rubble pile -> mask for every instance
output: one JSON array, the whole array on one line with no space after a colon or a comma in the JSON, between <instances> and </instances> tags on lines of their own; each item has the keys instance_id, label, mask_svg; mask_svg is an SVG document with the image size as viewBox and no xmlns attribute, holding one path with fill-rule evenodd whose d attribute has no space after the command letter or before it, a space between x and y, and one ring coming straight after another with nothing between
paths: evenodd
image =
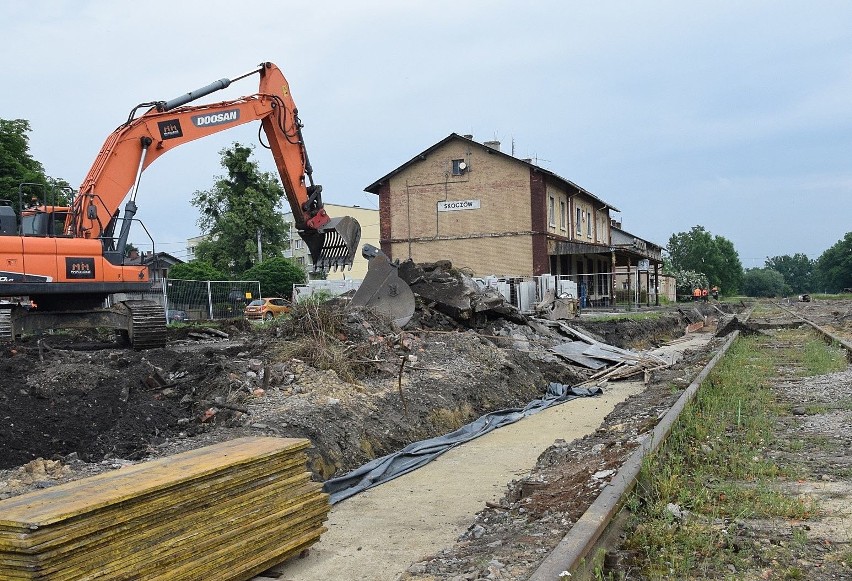
<instances>
[{"instance_id":1,"label":"rubble pile","mask_svg":"<svg viewBox=\"0 0 852 581\"><path fill-rule=\"evenodd\" d=\"M482 415L498 409L523 406L542 395L550 382L579 385L601 370L583 366L557 352L578 339L561 326L621 350L652 335L658 340L683 333L684 317L676 312L646 323L626 326L619 322L545 321L523 316L492 289L484 288L446 261L430 265L400 267L417 294L417 312L404 329L365 310L346 310L343 304L327 303L328 312L302 313L270 325L257 326L234 320L214 329L213 325L170 328L168 348L136 352L105 344L82 352L74 347L89 338L71 333L28 338L0 349L0 373L7 382L0 396L0 436L6 445L0 451L0 469L18 467L38 458L62 461L78 473L89 470L109 470L116 465L248 435L268 435L309 438L315 446L308 456L317 479L338 475L413 442L447 433ZM2 485L14 477L0 473L0 496L17 493Z\"/></svg>"},{"instance_id":2,"label":"rubble pile","mask_svg":"<svg viewBox=\"0 0 852 581\"><path fill-rule=\"evenodd\" d=\"M501 318L521 324L526 323L526 317L506 301L496 288L480 286L473 278L454 268L451 262L446 260L433 263L416 264L409 260L399 265L399 277L406 282L419 299L421 304L445 314L457 321L471 327L482 327L489 318Z\"/></svg>"}]
</instances>

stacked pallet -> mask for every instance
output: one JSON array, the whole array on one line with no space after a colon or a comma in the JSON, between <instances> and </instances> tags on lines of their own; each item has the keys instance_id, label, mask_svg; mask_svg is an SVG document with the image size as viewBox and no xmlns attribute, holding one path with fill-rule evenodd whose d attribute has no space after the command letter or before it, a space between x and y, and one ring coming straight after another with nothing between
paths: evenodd
<instances>
[{"instance_id":1,"label":"stacked pallet","mask_svg":"<svg viewBox=\"0 0 852 581\"><path fill-rule=\"evenodd\" d=\"M328 496L321 492L321 484L312 482L305 468L308 440L276 438L242 438L0 501L0 580L74 581L118 579L186 581L199 579L244 580L301 552L320 538L329 509Z\"/></svg>"}]
</instances>

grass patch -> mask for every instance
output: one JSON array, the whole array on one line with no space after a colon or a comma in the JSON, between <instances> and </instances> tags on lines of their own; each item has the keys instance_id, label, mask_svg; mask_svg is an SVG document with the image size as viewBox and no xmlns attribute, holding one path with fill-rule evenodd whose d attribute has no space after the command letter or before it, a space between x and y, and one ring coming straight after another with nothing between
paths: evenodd
<instances>
[{"instance_id":1,"label":"grass patch","mask_svg":"<svg viewBox=\"0 0 852 581\"><path fill-rule=\"evenodd\" d=\"M810 295L812 299L827 300L847 300L852 298L852 295L848 294L849 293L843 294L842 293L834 294L818 293L820 294L812 294Z\"/></svg>"},{"instance_id":2,"label":"grass patch","mask_svg":"<svg viewBox=\"0 0 852 581\"><path fill-rule=\"evenodd\" d=\"M842 398L837 400L832 404L832 408L838 410L852 410L852 398L846 397L848 398Z\"/></svg>"},{"instance_id":3,"label":"grass patch","mask_svg":"<svg viewBox=\"0 0 852 581\"><path fill-rule=\"evenodd\" d=\"M455 409L439 408L432 410L429 415L429 420L434 426L437 433L444 434L454 431L469 421L470 418L474 416L474 411L469 403L465 402Z\"/></svg>"},{"instance_id":4,"label":"grass patch","mask_svg":"<svg viewBox=\"0 0 852 581\"><path fill-rule=\"evenodd\" d=\"M770 386L781 363L800 367L810 373L824 373L839 366L834 348L800 331L788 340L808 338L807 348L776 349L777 340L766 336L743 337L737 340L720 363L710 374L660 450L646 460L637 488L628 504L634 515L626 547L642 557L638 565L643 576L651 579L692 578L707 576L725 577L729 563L739 569L749 566L757 550L731 541L737 519L766 518L806 519L820 509L813 500L786 496L771 486L776 479L794 477L793 473L765 456L765 450L772 441L777 418L785 410L775 400ZM688 516L675 517L670 505L676 506ZM787 578L796 578L796 572L790 569Z\"/></svg>"},{"instance_id":5,"label":"grass patch","mask_svg":"<svg viewBox=\"0 0 852 581\"><path fill-rule=\"evenodd\" d=\"M828 345L818 338L814 338L807 341L804 346L801 365L805 375L809 376L820 375L842 371L846 368L847 364L846 354L843 348L838 344L834 343Z\"/></svg>"}]
</instances>

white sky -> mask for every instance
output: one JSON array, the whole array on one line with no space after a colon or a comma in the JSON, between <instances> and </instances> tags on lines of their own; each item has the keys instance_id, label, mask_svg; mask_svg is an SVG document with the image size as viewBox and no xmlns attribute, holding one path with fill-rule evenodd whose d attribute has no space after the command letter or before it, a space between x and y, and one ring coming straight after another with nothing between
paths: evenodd
<instances>
[{"instance_id":1,"label":"white sky","mask_svg":"<svg viewBox=\"0 0 852 581\"><path fill-rule=\"evenodd\" d=\"M670 235L699 225L732 241L745 267L762 266L765 257L802 252L815 259L852 229L852 2L729 1L694 3L666 0L593 2L564 0L530 2L486 1L255 1L185 0L134 2L119 0L0 1L0 36L3 40L3 89L0 93L0 118L31 121L30 151L50 175L79 186L108 134L141 102L170 99L223 77L232 78L267 60L278 64L288 79L302 119L309 153L326 202L377 208L377 198L362 189L450 133L473 134L478 141L499 139L505 151L533 159L620 209L624 229L665 247ZM221 169L218 152L234 142L257 143L257 124L185 145L156 162L143 176L138 213L162 250L184 257L185 239L198 234L196 210L188 203L194 191L210 188ZM254 76L198 102L215 101L256 92ZM256 147L256 157L265 171L276 171L267 150Z\"/></svg>"}]
</instances>

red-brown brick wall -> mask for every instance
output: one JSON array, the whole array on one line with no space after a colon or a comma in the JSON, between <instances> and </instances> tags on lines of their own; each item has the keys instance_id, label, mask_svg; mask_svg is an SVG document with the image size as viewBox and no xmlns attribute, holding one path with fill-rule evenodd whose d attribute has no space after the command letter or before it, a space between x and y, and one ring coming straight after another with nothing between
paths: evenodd
<instances>
[{"instance_id":1,"label":"red-brown brick wall","mask_svg":"<svg viewBox=\"0 0 852 581\"><path fill-rule=\"evenodd\" d=\"M390 194L390 184L387 182L380 185L378 190L379 204L380 230L380 248L385 253L388 258L392 259L392 249L389 241L391 234L391 217Z\"/></svg>"},{"instance_id":2,"label":"red-brown brick wall","mask_svg":"<svg viewBox=\"0 0 852 581\"><path fill-rule=\"evenodd\" d=\"M530 204L531 212L532 248L533 276L549 273L550 268L549 259L547 251L547 191L544 176L534 168L530 168Z\"/></svg>"}]
</instances>

